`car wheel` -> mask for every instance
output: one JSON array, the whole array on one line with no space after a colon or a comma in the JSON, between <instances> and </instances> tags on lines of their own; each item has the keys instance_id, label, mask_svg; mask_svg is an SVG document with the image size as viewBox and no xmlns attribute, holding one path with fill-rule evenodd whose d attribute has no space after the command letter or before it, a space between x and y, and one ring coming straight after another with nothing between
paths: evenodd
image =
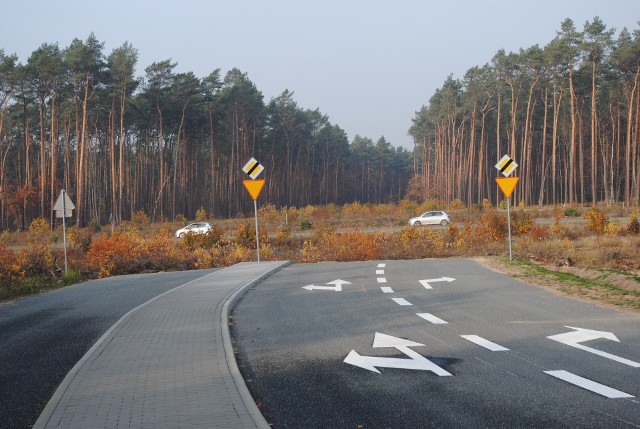
<instances>
[{"instance_id":1,"label":"car wheel","mask_svg":"<svg viewBox=\"0 0 640 429\"><path fill-rule=\"evenodd\" d=\"M415 226L421 226L421 222L419 221L417 221L412 224Z\"/></svg>"},{"instance_id":2,"label":"car wheel","mask_svg":"<svg viewBox=\"0 0 640 429\"><path fill-rule=\"evenodd\" d=\"M446 220L442 220L441 223L442 226L445 226L449 224L450 223Z\"/></svg>"},{"instance_id":3,"label":"car wheel","mask_svg":"<svg viewBox=\"0 0 640 429\"><path fill-rule=\"evenodd\" d=\"M179 238L183 238L185 234L184 232L183 232L179 234Z\"/></svg>"}]
</instances>

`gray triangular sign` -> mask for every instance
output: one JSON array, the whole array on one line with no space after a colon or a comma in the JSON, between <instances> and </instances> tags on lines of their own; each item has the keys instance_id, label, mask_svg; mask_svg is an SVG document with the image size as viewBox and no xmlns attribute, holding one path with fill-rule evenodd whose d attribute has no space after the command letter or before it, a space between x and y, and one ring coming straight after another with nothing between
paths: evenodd
<instances>
[{"instance_id":1,"label":"gray triangular sign","mask_svg":"<svg viewBox=\"0 0 640 429\"><path fill-rule=\"evenodd\" d=\"M55 204L54 205L53 209L59 211L67 210L67 211L75 208L75 206L72 202L67 193L63 190L62 190ZM64 205L63 203L64 200Z\"/></svg>"}]
</instances>

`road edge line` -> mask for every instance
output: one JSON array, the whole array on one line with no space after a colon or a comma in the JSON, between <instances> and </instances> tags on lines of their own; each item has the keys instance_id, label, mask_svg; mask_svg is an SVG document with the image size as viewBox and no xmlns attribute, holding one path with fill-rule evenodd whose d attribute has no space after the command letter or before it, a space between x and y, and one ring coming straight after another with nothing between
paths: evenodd
<instances>
[{"instance_id":1,"label":"road edge line","mask_svg":"<svg viewBox=\"0 0 640 429\"><path fill-rule=\"evenodd\" d=\"M228 367L239 395L249 415L258 429L270 429L271 427L264 417L253 399L238 367L231 339L229 325L229 319L230 311L237 302L246 292L248 288L258 283L268 276L291 264L291 261L280 261L275 265L266 271L260 273L238 288L224 303L222 307L220 324L222 329L223 345L224 350Z\"/></svg>"}]
</instances>

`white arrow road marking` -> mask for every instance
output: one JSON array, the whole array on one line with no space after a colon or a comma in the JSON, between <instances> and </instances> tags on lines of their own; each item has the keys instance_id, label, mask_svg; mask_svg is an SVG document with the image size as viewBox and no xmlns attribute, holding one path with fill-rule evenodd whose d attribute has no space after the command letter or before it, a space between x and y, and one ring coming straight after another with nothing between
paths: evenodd
<instances>
[{"instance_id":1,"label":"white arrow road marking","mask_svg":"<svg viewBox=\"0 0 640 429\"><path fill-rule=\"evenodd\" d=\"M624 398L632 398L634 396L618 390L609 387L585 378L576 375L564 370L559 370L557 371L543 371L547 374L562 380L611 399Z\"/></svg>"},{"instance_id":2,"label":"white arrow road marking","mask_svg":"<svg viewBox=\"0 0 640 429\"><path fill-rule=\"evenodd\" d=\"M451 282L455 280L454 278L444 277L440 277L442 278L431 279L419 280L420 283L427 289L432 289L432 287L429 283L437 282L441 282L445 281L447 282Z\"/></svg>"},{"instance_id":3,"label":"white arrow road marking","mask_svg":"<svg viewBox=\"0 0 640 429\"><path fill-rule=\"evenodd\" d=\"M417 313L418 316L432 323L433 324L447 324L449 323L429 313Z\"/></svg>"},{"instance_id":4,"label":"white arrow road marking","mask_svg":"<svg viewBox=\"0 0 640 429\"><path fill-rule=\"evenodd\" d=\"M338 279L330 282L325 283L328 284L332 284L335 286L322 286L310 285L302 287L303 289L310 290L323 290L342 291L342 285L345 284L351 284L350 282Z\"/></svg>"},{"instance_id":5,"label":"white arrow road marking","mask_svg":"<svg viewBox=\"0 0 640 429\"><path fill-rule=\"evenodd\" d=\"M381 287L382 292L385 293L394 293L393 289L390 287Z\"/></svg>"},{"instance_id":6,"label":"white arrow road marking","mask_svg":"<svg viewBox=\"0 0 640 429\"><path fill-rule=\"evenodd\" d=\"M344 362L376 373L381 373L377 368L391 368L432 371L439 376L452 376L452 374L427 359L423 356L408 347L425 346L422 344L380 333L375 333L374 341L372 347L377 348L382 347L395 348L409 357L411 359L367 356L362 356L353 349L344 360Z\"/></svg>"},{"instance_id":7,"label":"white arrow road marking","mask_svg":"<svg viewBox=\"0 0 640 429\"><path fill-rule=\"evenodd\" d=\"M377 278L377 282L380 283L387 283L387 282L386 278Z\"/></svg>"},{"instance_id":8,"label":"white arrow road marking","mask_svg":"<svg viewBox=\"0 0 640 429\"><path fill-rule=\"evenodd\" d=\"M483 347L489 350L494 351L508 351L509 349L490 341L476 335L461 335L461 337L467 340Z\"/></svg>"},{"instance_id":9,"label":"white arrow road marking","mask_svg":"<svg viewBox=\"0 0 640 429\"><path fill-rule=\"evenodd\" d=\"M414 304L412 304L403 298L392 298L393 301L402 306L410 306Z\"/></svg>"},{"instance_id":10,"label":"white arrow road marking","mask_svg":"<svg viewBox=\"0 0 640 429\"><path fill-rule=\"evenodd\" d=\"M640 367L640 363L629 360L612 354L585 346L578 343L602 338L603 339L608 339L613 341L620 342L618 338L613 333L566 326L565 327L575 330L566 333L549 336L547 338L551 339L570 346L576 348L610 359L636 368Z\"/></svg>"},{"instance_id":11,"label":"white arrow road marking","mask_svg":"<svg viewBox=\"0 0 640 429\"><path fill-rule=\"evenodd\" d=\"M420 280L419 282L427 289L433 289L431 285L425 280Z\"/></svg>"}]
</instances>

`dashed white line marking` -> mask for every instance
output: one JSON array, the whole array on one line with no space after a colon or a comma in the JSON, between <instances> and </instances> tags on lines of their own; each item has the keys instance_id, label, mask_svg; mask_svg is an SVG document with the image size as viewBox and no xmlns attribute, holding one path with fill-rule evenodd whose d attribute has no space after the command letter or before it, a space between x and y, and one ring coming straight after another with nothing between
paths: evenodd
<instances>
[{"instance_id":1,"label":"dashed white line marking","mask_svg":"<svg viewBox=\"0 0 640 429\"><path fill-rule=\"evenodd\" d=\"M384 263L380 263L376 266L379 268L383 268L387 265Z\"/></svg>"},{"instance_id":2,"label":"dashed white line marking","mask_svg":"<svg viewBox=\"0 0 640 429\"><path fill-rule=\"evenodd\" d=\"M414 304L412 304L403 298L392 298L393 301L402 306L410 306Z\"/></svg>"},{"instance_id":3,"label":"dashed white line marking","mask_svg":"<svg viewBox=\"0 0 640 429\"><path fill-rule=\"evenodd\" d=\"M383 275L385 274L384 270L376 270L376 275Z\"/></svg>"},{"instance_id":4,"label":"dashed white line marking","mask_svg":"<svg viewBox=\"0 0 640 429\"><path fill-rule=\"evenodd\" d=\"M618 390L609 387L585 378L576 375L564 370L559 370L557 371L543 371L547 374L582 388L612 399L623 398L633 398L634 396Z\"/></svg>"},{"instance_id":5,"label":"dashed white line marking","mask_svg":"<svg viewBox=\"0 0 640 429\"><path fill-rule=\"evenodd\" d=\"M429 313L417 313L418 316L432 323L433 324L446 324L449 323Z\"/></svg>"},{"instance_id":6,"label":"dashed white line marking","mask_svg":"<svg viewBox=\"0 0 640 429\"><path fill-rule=\"evenodd\" d=\"M387 283L387 282L386 278L377 278L377 282L380 283Z\"/></svg>"},{"instance_id":7,"label":"dashed white line marking","mask_svg":"<svg viewBox=\"0 0 640 429\"><path fill-rule=\"evenodd\" d=\"M393 289L390 287L381 287L382 292L385 293L394 293Z\"/></svg>"},{"instance_id":8,"label":"dashed white line marking","mask_svg":"<svg viewBox=\"0 0 640 429\"><path fill-rule=\"evenodd\" d=\"M508 351L509 349L480 337L476 335L461 335L461 337L467 340L483 347L489 350L494 351Z\"/></svg>"}]
</instances>

